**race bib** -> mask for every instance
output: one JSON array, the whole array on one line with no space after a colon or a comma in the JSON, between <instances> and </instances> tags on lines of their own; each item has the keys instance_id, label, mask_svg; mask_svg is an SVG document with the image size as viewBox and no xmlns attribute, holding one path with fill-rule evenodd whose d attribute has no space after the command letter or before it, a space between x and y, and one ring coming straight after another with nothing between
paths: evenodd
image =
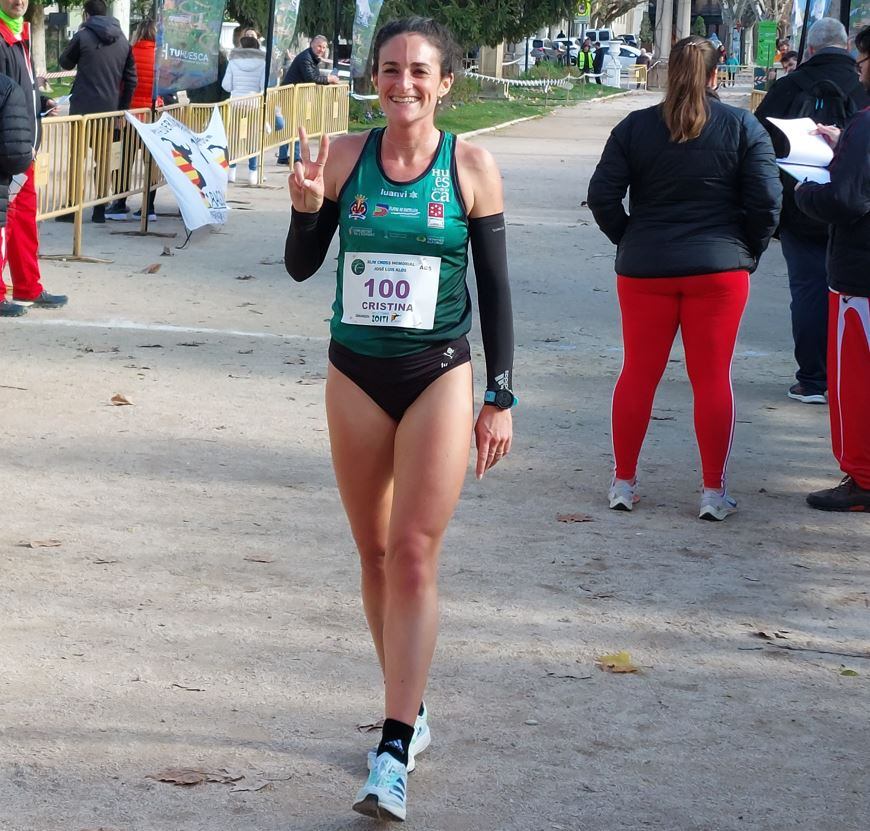
<instances>
[{"instance_id":1,"label":"race bib","mask_svg":"<svg viewBox=\"0 0 870 831\"><path fill-rule=\"evenodd\" d=\"M433 330L439 283L441 261L440 257L367 252L345 252L343 271L343 323L354 325L381 326L426 330Z\"/></svg>"}]
</instances>

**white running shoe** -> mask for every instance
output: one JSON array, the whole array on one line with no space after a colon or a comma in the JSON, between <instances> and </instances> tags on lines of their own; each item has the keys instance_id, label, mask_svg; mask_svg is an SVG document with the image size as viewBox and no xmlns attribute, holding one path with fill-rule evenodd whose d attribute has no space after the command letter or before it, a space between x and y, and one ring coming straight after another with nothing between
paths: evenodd
<instances>
[{"instance_id":1,"label":"white running shoe","mask_svg":"<svg viewBox=\"0 0 870 831\"><path fill-rule=\"evenodd\" d=\"M352 807L358 813L381 820L406 820L407 768L389 753L385 752L378 756L365 784L358 793Z\"/></svg>"},{"instance_id":2,"label":"white running shoe","mask_svg":"<svg viewBox=\"0 0 870 831\"><path fill-rule=\"evenodd\" d=\"M609 506L611 509L624 511L632 511L633 507L639 500L636 490L637 484L636 480L633 481L613 478L609 493Z\"/></svg>"},{"instance_id":3,"label":"white running shoe","mask_svg":"<svg viewBox=\"0 0 870 831\"><path fill-rule=\"evenodd\" d=\"M712 521L721 521L731 514L735 513L737 509L737 504L735 500L729 496L726 489L721 490L704 488L702 494L700 505L699 518Z\"/></svg>"},{"instance_id":4,"label":"white running shoe","mask_svg":"<svg viewBox=\"0 0 870 831\"><path fill-rule=\"evenodd\" d=\"M258 172L255 170L249 170L249 184L252 186L256 186L258 183Z\"/></svg>"},{"instance_id":5,"label":"white running shoe","mask_svg":"<svg viewBox=\"0 0 870 831\"><path fill-rule=\"evenodd\" d=\"M428 723L428 711L424 702L422 715L418 715L415 721L414 732L409 748L409 759L407 767L408 774L416 768L415 756L428 748L431 742L431 735ZM373 769L377 756L377 746L368 752L367 757L367 766L369 770Z\"/></svg>"}]
</instances>

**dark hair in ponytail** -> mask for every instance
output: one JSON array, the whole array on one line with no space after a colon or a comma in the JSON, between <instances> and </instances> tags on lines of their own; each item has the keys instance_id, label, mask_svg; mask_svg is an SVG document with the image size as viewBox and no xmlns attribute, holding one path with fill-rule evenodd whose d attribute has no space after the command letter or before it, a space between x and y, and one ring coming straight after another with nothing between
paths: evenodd
<instances>
[{"instance_id":1,"label":"dark hair in ponytail","mask_svg":"<svg viewBox=\"0 0 870 831\"><path fill-rule=\"evenodd\" d=\"M706 93L707 81L719 62L719 53L709 40L693 35L678 41L671 50L668 65L668 75L666 96L661 106L663 117L673 142L681 143L697 138L707 122L709 111Z\"/></svg>"}]
</instances>

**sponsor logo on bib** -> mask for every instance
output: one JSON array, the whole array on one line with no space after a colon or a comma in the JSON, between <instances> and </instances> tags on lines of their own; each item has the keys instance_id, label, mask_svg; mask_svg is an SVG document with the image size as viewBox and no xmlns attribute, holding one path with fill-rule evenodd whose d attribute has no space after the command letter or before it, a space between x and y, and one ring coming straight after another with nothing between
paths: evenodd
<instances>
[{"instance_id":1,"label":"sponsor logo on bib","mask_svg":"<svg viewBox=\"0 0 870 831\"><path fill-rule=\"evenodd\" d=\"M388 215L389 211L389 206L383 203L377 203L373 212L373 217L382 217Z\"/></svg>"}]
</instances>

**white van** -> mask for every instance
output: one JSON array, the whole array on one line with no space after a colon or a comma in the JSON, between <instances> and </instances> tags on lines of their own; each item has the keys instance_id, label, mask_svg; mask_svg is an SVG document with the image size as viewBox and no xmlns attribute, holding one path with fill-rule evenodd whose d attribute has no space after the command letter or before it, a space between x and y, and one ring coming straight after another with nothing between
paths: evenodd
<instances>
[{"instance_id":1,"label":"white van","mask_svg":"<svg viewBox=\"0 0 870 831\"><path fill-rule=\"evenodd\" d=\"M587 29L583 37L588 37L593 43L598 42L603 45L607 45L612 41L617 40L617 39L612 29L606 28L602 28L598 29Z\"/></svg>"}]
</instances>

